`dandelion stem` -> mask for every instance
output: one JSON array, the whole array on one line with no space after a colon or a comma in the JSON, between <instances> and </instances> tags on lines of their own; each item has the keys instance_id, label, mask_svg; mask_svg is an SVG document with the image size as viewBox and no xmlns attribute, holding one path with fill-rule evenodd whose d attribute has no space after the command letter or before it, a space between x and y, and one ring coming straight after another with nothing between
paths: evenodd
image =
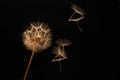
<instances>
[{"instance_id":1,"label":"dandelion stem","mask_svg":"<svg viewBox=\"0 0 120 80\"><path fill-rule=\"evenodd\" d=\"M80 31L83 32L82 28L80 27L78 21L76 22L77 24L77 26Z\"/></svg>"},{"instance_id":2,"label":"dandelion stem","mask_svg":"<svg viewBox=\"0 0 120 80\"><path fill-rule=\"evenodd\" d=\"M33 48L31 56L26 70L23 80L26 80L27 75L31 64L32 60L34 56L34 52L35 54L34 49L36 48ZM37 39L36 37L34 44L35 45L36 45Z\"/></svg>"},{"instance_id":3,"label":"dandelion stem","mask_svg":"<svg viewBox=\"0 0 120 80\"><path fill-rule=\"evenodd\" d=\"M33 51L30 58L26 71L24 76L23 80L26 80L27 75L31 64L32 60L34 56L34 51Z\"/></svg>"},{"instance_id":4,"label":"dandelion stem","mask_svg":"<svg viewBox=\"0 0 120 80\"><path fill-rule=\"evenodd\" d=\"M59 60L59 70L61 73L61 64Z\"/></svg>"}]
</instances>

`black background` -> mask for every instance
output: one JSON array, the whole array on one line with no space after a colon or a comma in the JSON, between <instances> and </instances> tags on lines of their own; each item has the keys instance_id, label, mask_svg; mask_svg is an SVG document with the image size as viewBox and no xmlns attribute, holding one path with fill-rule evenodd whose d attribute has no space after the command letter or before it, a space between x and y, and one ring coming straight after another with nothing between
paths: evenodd
<instances>
[{"instance_id":1,"label":"black background","mask_svg":"<svg viewBox=\"0 0 120 80\"><path fill-rule=\"evenodd\" d=\"M111 47L115 44L114 41L109 40L111 39L115 39L112 35L111 33L117 32L116 26L117 28L118 26L119 28L117 19L119 19L118 5L117 0L115 1L109 0L108 2L104 0L22 0L24 1L20 0L12 1L14 0L7 1L5 0L0 2L1 30L1 53L3 56L1 55L3 64L3 69L6 75L3 80L22 80L26 68L31 54L31 52L27 50L23 44L21 34L22 36L23 31L30 25L28 24L35 21L39 21L47 23L50 27L52 31L52 41L53 43L51 47L46 50L45 50L40 53L36 53L33 59L27 78L27 80L62 80L66 79L66 80L70 79L75 80L85 80L89 79L100 80L107 79L118 80L118 60L116 52ZM69 40L73 43L72 44L71 46L65 48L67 52L69 59L61 62L62 66L62 71L60 74L59 70L59 66L58 62L56 62L52 63L51 61L55 55L52 54L52 50L54 45L54 42L58 39L64 39L64 38ZM71 15L72 15L73 11L70 7L71 7L71 3L78 5L84 9L86 13L85 14L85 19L81 20L80 25L82 28L84 32L84 33L82 33L78 30L75 23L73 22L70 23L67 21ZM83 34L87 32L89 32L89 35L87 34Z\"/></svg>"}]
</instances>

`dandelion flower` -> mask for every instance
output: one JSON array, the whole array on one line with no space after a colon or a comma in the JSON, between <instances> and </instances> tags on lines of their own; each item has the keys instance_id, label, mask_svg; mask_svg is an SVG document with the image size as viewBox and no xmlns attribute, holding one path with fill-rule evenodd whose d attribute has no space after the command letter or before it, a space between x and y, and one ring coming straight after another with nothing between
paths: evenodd
<instances>
[{"instance_id":1,"label":"dandelion flower","mask_svg":"<svg viewBox=\"0 0 120 80\"><path fill-rule=\"evenodd\" d=\"M30 50L36 52L41 51L47 48L51 45L51 41L50 43L51 39L51 33L49 28L47 27L49 26L44 23L39 23L39 25L36 25L32 23L29 25L31 25L31 29L29 31L28 28L25 32L24 30L23 36L23 40L24 44L28 50Z\"/></svg>"},{"instance_id":2,"label":"dandelion flower","mask_svg":"<svg viewBox=\"0 0 120 80\"><path fill-rule=\"evenodd\" d=\"M51 44L51 32L47 24L43 23L38 23L40 22L36 23L31 23L30 25L30 29L28 29L24 31L22 36L23 38L23 42L27 49L32 51L32 53L27 67L23 80L27 80L26 79L28 72L29 69L34 55L34 53L41 51L40 52L48 48Z\"/></svg>"}]
</instances>

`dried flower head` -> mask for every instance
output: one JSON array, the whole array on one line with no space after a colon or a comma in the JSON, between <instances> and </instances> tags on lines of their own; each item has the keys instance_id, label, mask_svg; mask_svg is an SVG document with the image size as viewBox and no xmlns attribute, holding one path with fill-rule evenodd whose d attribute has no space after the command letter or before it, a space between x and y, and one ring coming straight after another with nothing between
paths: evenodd
<instances>
[{"instance_id":1,"label":"dried flower head","mask_svg":"<svg viewBox=\"0 0 120 80\"><path fill-rule=\"evenodd\" d=\"M27 49L32 51L32 52L28 65L26 69L25 76L24 74L23 80L27 80L26 79L31 63L34 56L34 53L38 51L41 51L47 48L51 45L51 33L49 28L47 24L43 23L36 22L38 23L31 23L30 25L30 29L25 30L22 36L23 38L23 42Z\"/></svg>"},{"instance_id":2,"label":"dried flower head","mask_svg":"<svg viewBox=\"0 0 120 80\"><path fill-rule=\"evenodd\" d=\"M28 30L24 31L23 36L23 40L24 44L28 50L32 50L33 51L34 49L34 52L41 51L47 48L51 45L51 33L49 28L47 24L43 23L31 23L30 25L30 29L26 29Z\"/></svg>"}]
</instances>

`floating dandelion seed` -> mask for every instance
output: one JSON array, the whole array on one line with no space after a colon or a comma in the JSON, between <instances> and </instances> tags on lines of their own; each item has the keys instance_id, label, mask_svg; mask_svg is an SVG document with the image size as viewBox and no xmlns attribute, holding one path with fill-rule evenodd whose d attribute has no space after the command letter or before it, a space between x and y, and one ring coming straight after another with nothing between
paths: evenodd
<instances>
[{"instance_id":1,"label":"floating dandelion seed","mask_svg":"<svg viewBox=\"0 0 120 80\"><path fill-rule=\"evenodd\" d=\"M25 31L24 32L22 36L23 36L23 42L27 49L32 51L32 53L27 67L23 80L27 80L26 79L28 72L29 69L33 58L35 52L41 51L47 49L51 44L51 32L47 24L43 23L38 23L40 22L36 23L31 23L30 26L31 27L30 30L28 29Z\"/></svg>"},{"instance_id":2,"label":"floating dandelion seed","mask_svg":"<svg viewBox=\"0 0 120 80\"><path fill-rule=\"evenodd\" d=\"M61 40L56 41L56 43L58 46L54 48L53 53L56 54L56 55L52 61L52 62L57 61L59 61L60 69L60 73L61 71L61 65L60 61L65 59L69 59L68 58L64 49L65 46L67 46L71 45L71 42L67 40L63 40L59 39Z\"/></svg>"},{"instance_id":3,"label":"floating dandelion seed","mask_svg":"<svg viewBox=\"0 0 120 80\"><path fill-rule=\"evenodd\" d=\"M72 7L71 7L74 11L74 12L68 21L70 22L73 21L77 23L77 26L80 31L83 32L82 28L80 27L78 21L82 20L85 16L83 15L85 14L84 10L82 10L79 6L72 4ZM76 14L82 15L78 18L74 18L76 19L71 18Z\"/></svg>"}]
</instances>

